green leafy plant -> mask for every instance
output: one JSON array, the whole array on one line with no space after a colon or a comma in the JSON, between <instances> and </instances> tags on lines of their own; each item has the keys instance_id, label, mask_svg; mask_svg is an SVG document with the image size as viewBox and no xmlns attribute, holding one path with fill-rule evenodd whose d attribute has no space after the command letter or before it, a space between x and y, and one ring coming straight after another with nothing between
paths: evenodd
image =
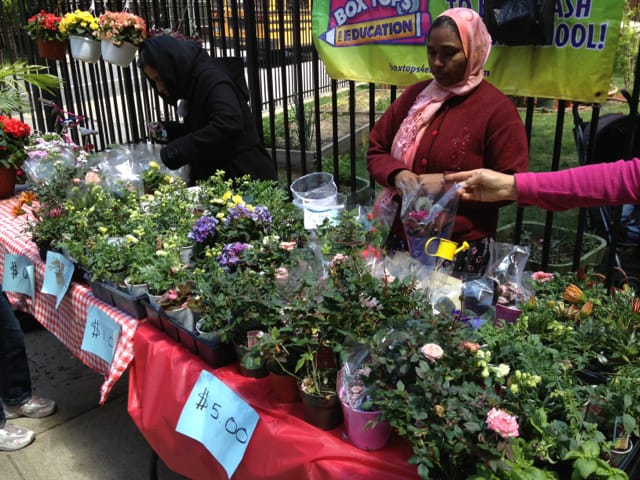
<instances>
[{"instance_id":1,"label":"green leafy plant","mask_svg":"<svg viewBox=\"0 0 640 480\"><path fill-rule=\"evenodd\" d=\"M48 67L40 65L30 65L23 61L17 61L9 63L2 62L0 65L0 113L23 112L28 111L31 105L26 84L32 85L40 89L45 92L52 93L56 92L60 86L60 79L56 76L52 75L48 73Z\"/></svg>"}]
</instances>

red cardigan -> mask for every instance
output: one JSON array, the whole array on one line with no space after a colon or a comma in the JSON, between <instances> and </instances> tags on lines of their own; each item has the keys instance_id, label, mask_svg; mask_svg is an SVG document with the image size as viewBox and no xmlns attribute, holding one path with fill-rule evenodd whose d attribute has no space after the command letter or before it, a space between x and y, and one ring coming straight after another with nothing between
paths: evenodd
<instances>
[{"instance_id":1,"label":"red cardigan","mask_svg":"<svg viewBox=\"0 0 640 480\"><path fill-rule=\"evenodd\" d=\"M412 170L418 174L460 171L484 167L507 173L523 172L528 170L528 145L525 129L515 106L506 96L485 80L476 89L465 97L455 97L447 101L437 113L424 135L416 154ZM403 164L392 157L390 153L394 136L417 96L425 87L430 80L413 85L405 90L381 117L371 131L367 162L367 168L377 182L385 187L389 187L388 178L396 170L405 168ZM452 239L456 241L470 241L495 235L498 218L498 209L506 203L485 203L465 201L460 202Z\"/></svg>"}]
</instances>

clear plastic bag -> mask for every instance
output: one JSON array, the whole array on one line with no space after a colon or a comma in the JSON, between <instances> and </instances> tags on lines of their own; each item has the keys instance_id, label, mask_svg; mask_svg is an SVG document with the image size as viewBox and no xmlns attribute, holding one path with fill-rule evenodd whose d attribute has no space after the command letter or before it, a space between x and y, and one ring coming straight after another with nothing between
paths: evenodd
<instances>
[{"instance_id":1,"label":"clear plastic bag","mask_svg":"<svg viewBox=\"0 0 640 480\"><path fill-rule=\"evenodd\" d=\"M438 263L438 257L425 253L425 244L431 237L450 239L453 230L459 199L457 193L458 185L444 185L440 192L434 195L424 194L421 187L404 195L402 201L401 218L411 256L427 266L436 267Z\"/></svg>"}]
</instances>

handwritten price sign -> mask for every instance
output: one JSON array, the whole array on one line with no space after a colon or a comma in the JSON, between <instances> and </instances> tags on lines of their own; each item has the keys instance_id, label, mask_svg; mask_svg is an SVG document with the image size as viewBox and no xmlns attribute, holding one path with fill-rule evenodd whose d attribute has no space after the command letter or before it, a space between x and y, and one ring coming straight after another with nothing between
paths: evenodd
<instances>
[{"instance_id":1,"label":"handwritten price sign","mask_svg":"<svg viewBox=\"0 0 640 480\"><path fill-rule=\"evenodd\" d=\"M4 261L4 271L2 283L3 290L12 292L23 293L31 296L35 302L35 284L34 265L28 258L21 255L13 254L5 254Z\"/></svg>"},{"instance_id":2,"label":"handwritten price sign","mask_svg":"<svg viewBox=\"0 0 640 480\"><path fill-rule=\"evenodd\" d=\"M81 349L93 353L111 364L121 333L121 327L108 315L97 307L93 305L89 307Z\"/></svg>"},{"instance_id":3,"label":"handwritten price sign","mask_svg":"<svg viewBox=\"0 0 640 480\"><path fill-rule=\"evenodd\" d=\"M257 424L259 416L246 402L210 372L203 369L184 406L177 426L176 431L196 440L203 444L224 468L230 478L242 459Z\"/></svg>"}]
</instances>

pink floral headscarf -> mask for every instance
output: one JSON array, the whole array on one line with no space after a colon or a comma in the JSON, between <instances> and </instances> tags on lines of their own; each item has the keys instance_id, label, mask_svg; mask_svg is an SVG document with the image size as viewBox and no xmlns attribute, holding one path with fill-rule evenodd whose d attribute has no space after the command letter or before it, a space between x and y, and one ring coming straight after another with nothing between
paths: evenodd
<instances>
[{"instance_id":1,"label":"pink floral headscarf","mask_svg":"<svg viewBox=\"0 0 640 480\"><path fill-rule=\"evenodd\" d=\"M454 86L444 87L434 79L417 97L400 127L394 139L391 152L393 157L397 160L402 161L407 168L411 169L416 151L424 132L434 116L444 102L451 97L467 94L479 85L483 78L483 68L488 58L491 47L491 37L481 17L473 10L465 8L453 8L442 12L439 16L448 16L456 23L467 60L467 66L463 80Z\"/></svg>"}]
</instances>

